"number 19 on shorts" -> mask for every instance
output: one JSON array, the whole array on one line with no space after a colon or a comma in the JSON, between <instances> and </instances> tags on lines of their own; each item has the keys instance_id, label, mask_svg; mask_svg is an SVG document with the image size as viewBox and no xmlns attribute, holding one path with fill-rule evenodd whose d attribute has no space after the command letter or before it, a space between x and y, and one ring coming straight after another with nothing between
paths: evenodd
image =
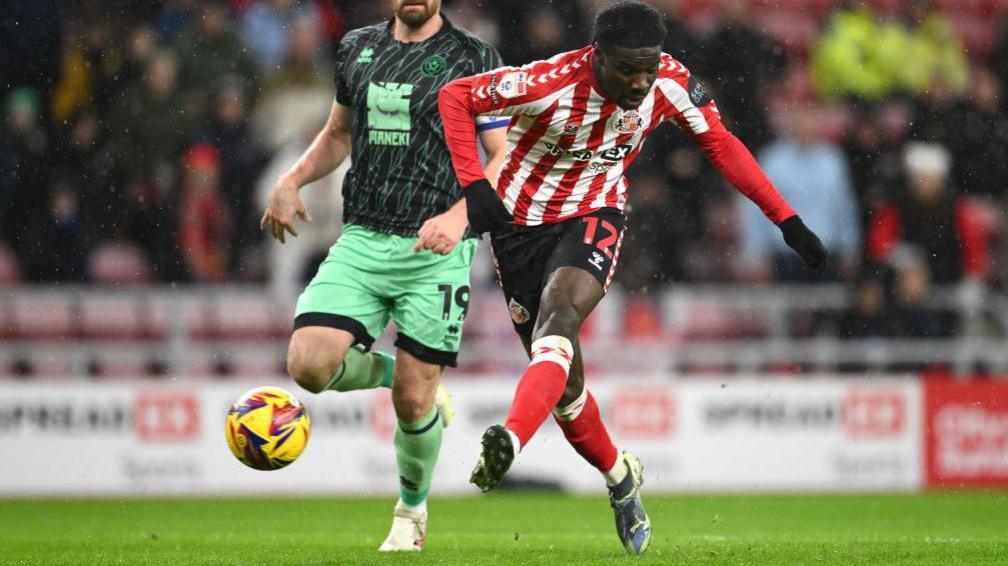
<instances>
[{"instance_id":1,"label":"number 19 on shorts","mask_svg":"<svg viewBox=\"0 0 1008 566\"><path fill-rule=\"evenodd\" d=\"M446 321L451 320L452 308L453 304L460 309L457 321L464 321L468 310L470 294L470 287L466 285L455 287L449 284L440 284L437 289L443 294L443 301L442 320Z\"/></svg>"}]
</instances>

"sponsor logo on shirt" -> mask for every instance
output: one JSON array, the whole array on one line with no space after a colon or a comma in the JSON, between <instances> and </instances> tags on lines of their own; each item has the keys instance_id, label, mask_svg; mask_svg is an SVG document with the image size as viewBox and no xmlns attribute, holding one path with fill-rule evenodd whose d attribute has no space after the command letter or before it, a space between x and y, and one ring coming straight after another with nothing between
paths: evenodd
<instances>
[{"instance_id":1,"label":"sponsor logo on shirt","mask_svg":"<svg viewBox=\"0 0 1008 566\"><path fill-rule=\"evenodd\" d=\"M586 149L566 149L550 142L545 142L545 146L550 155L557 157L567 154L576 161L589 161L593 155L593 151Z\"/></svg>"},{"instance_id":2,"label":"sponsor logo on shirt","mask_svg":"<svg viewBox=\"0 0 1008 566\"><path fill-rule=\"evenodd\" d=\"M368 125L368 140L371 145L400 146L410 145L412 120L411 121L410 102L413 85L390 82L373 82L369 84L367 97L368 109L367 117Z\"/></svg>"},{"instance_id":3,"label":"sponsor logo on shirt","mask_svg":"<svg viewBox=\"0 0 1008 566\"><path fill-rule=\"evenodd\" d=\"M602 160L609 161L618 161L626 158L634 146L627 144L621 144L621 145L607 149L599 154L599 156Z\"/></svg>"}]
</instances>

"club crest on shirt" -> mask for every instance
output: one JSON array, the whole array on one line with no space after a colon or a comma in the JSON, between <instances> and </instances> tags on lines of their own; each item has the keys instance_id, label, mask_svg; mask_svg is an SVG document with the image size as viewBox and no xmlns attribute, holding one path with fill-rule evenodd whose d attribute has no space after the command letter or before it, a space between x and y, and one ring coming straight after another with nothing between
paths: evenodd
<instances>
[{"instance_id":1,"label":"club crest on shirt","mask_svg":"<svg viewBox=\"0 0 1008 566\"><path fill-rule=\"evenodd\" d=\"M579 124L570 123L565 125L563 131L563 135L575 135L579 132L580 128Z\"/></svg>"},{"instance_id":2,"label":"club crest on shirt","mask_svg":"<svg viewBox=\"0 0 1008 566\"><path fill-rule=\"evenodd\" d=\"M644 122L643 118L637 110L626 110L619 114L614 114L611 125L619 134L633 134L642 128Z\"/></svg>"},{"instance_id":3,"label":"club crest on shirt","mask_svg":"<svg viewBox=\"0 0 1008 566\"><path fill-rule=\"evenodd\" d=\"M523 324L529 321L531 317L529 311L522 305L513 298L509 302L508 306L512 320L516 324Z\"/></svg>"},{"instance_id":4,"label":"club crest on shirt","mask_svg":"<svg viewBox=\"0 0 1008 566\"><path fill-rule=\"evenodd\" d=\"M503 74L495 88L497 94L506 99L513 99L527 94L527 73L523 71L517 71Z\"/></svg>"}]
</instances>

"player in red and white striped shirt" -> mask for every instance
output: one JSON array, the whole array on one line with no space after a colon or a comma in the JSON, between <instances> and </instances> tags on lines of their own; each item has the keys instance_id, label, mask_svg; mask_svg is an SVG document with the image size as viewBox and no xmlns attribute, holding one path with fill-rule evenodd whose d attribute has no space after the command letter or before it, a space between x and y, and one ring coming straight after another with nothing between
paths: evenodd
<instances>
[{"instance_id":1,"label":"player in red and white striped shirt","mask_svg":"<svg viewBox=\"0 0 1008 566\"><path fill-rule=\"evenodd\" d=\"M602 11L596 21L594 45L517 68L505 68L448 83L439 96L439 107L456 174L465 191L470 226L477 232L490 231L503 289L517 330L532 359L520 382L506 423L488 428L483 438L483 454L471 480L485 491L496 485L551 410L573 447L606 476L620 537L628 551L638 553L647 548L651 527L640 501L641 465L632 455L617 452L601 420L596 402L584 386L578 336L581 325L607 290L616 266L625 223L622 212L627 203L627 182L623 174L637 156L646 137L663 122L673 122L694 139L708 159L731 184L759 205L810 267L819 269L825 261L825 249L771 184L747 148L722 125L716 105L682 64L660 51L666 34L661 14L644 3L623 0ZM484 175L476 149L475 118L479 116L510 116L506 154L495 191Z\"/></svg>"}]
</instances>

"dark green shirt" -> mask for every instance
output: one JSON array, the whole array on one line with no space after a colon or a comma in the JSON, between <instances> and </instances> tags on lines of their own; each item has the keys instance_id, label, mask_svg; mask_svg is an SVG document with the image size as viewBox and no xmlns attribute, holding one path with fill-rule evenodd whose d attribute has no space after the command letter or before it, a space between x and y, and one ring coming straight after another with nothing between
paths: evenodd
<instances>
[{"instance_id":1,"label":"dark green shirt","mask_svg":"<svg viewBox=\"0 0 1008 566\"><path fill-rule=\"evenodd\" d=\"M499 55L492 47L465 31L454 26L445 18L442 28L432 37L422 42L403 43L392 38L392 21L351 31L342 39L336 56L335 97L338 103L352 108L352 166L343 184L344 221L385 233L404 236L415 236L420 226L428 219L447 210L461 198L461 190L452 168L449 151L445 143L437 102L440 88L454 79L481 73L501 66ZM478 126L483 129L507 124L499 121Z\"/></svg>"}]
</instances>

